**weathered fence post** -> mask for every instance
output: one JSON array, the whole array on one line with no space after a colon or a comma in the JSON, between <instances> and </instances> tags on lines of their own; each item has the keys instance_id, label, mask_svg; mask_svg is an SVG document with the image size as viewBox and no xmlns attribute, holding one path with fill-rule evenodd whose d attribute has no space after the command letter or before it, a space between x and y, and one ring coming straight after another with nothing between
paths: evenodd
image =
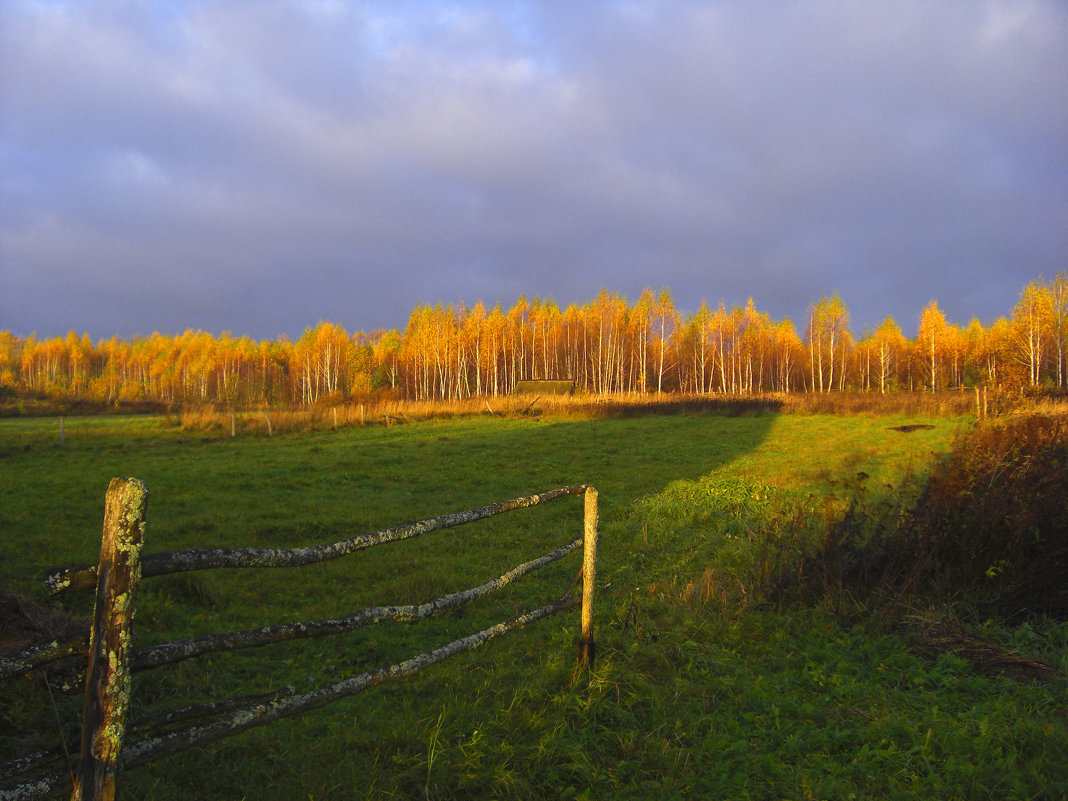
<instances>
[{"instance_id":1,"label":"weathered fence post","mask_svg":"<svg viewBox=\"0 0 1068 801\"><path fill-rule=\"evenodd\" d=\"M596 554L598 519L597 492L595 488L587 486L584 495L584 528L583 551L583 585L581 611L581 633L578 652L578 661L592 668L595 655L595 644L593 634L593 610L596 564Z\"/></svg>"},{"instance_id":2,"label":"weathered fence post","mask_svg":"<svg viewBox=\"0 0 1068 801\"><path fill-rule=\"evenodd\" d=\"M113 478L108 488L87 672L82 731L81 758L78 766L72 801L113 800L117 792L117 775L129 704L130 680L128 660L130 649L130 632L136 592L141 570L140 559L148 491L146 485L138 479Z\"/></svg>"}]
</instances>

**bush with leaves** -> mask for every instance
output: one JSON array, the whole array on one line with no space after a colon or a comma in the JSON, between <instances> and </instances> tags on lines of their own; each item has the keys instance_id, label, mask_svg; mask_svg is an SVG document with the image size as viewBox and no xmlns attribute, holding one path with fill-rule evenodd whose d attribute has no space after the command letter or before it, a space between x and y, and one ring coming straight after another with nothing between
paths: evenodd
<instances>
[{"instance_id":1,"label":"bush with leaves","mask_svg":"<svg viewBox=\"0 0 1068 801\"><path fill-rule=\"evenodd\" d=\"M985 614L995 614L1008 620L1035 616L1068 617L1068 469L1068 416L1031 415L977 428L958 441L950 454L933 470L925 488L914 505L895 518L871 507L860 497L843 517L830 526L819 552L807 558L798 572L801 594L808 597L842 591L865 602L882 596L909 604L966 599Z\"/></svg>"}]
</instances>

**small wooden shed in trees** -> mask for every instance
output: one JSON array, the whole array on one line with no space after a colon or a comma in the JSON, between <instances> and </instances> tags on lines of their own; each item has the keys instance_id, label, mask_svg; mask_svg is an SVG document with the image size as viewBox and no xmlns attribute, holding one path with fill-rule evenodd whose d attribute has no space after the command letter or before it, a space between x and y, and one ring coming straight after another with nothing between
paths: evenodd
<instances>
[{"instance_id":1,"label":"small wooden shed in trees","mask_svg":"<svg viewBox=\"0 0 1068 801\"><path fill-rule=\"evenodd\" d=\"M575 381L571 380L523 380L517 382L513 391L514 395L561 396L572 396L575 391Z\"/></svg>"}]
</instances>

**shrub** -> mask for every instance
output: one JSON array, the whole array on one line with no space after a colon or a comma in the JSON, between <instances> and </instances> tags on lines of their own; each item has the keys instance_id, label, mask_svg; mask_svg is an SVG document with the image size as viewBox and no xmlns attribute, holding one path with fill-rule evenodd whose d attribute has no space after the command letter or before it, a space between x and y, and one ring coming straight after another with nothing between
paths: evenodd
<instances>
[{"instance_id":1,"label":"shrub","mask_svg":"<svg viewBox=\"0 0 1068 801\"><path fill-rule=\"evenodd\" d=\"M1013 417L1000 424L979 427L958 441L949 455L933 471L917 502L895 519L858 499L843 518L830 525L819 552L805 559L797 573L800 593L808 598L842 591L868 602L880 596L910 604L965 599L982 612L1012 619L1033 616L1068 617L1068 458L1068 415L1032 415Z\"/></svg>"}]
</instances>

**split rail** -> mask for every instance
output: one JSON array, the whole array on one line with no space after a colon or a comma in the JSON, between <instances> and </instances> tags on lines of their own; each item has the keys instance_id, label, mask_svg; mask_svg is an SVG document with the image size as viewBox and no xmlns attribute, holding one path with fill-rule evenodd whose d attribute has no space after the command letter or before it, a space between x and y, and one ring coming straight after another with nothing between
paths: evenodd
<instances>
[{"instance_id":1,"label":"split rail","mask_svg":"<svg viewBox=\"0 0 1068 801\"><path fill-rule=\"evenodd\" d=\"M115 478L108 487L99 564L55 569L46 574L45 585L53 593L96 588L96 600L89 635L64 642L37 643L0 657L0 681L55 663L68 686L85 685L80 754L76 765L55 768L65 758L65 745L22 757L0 766L0 781L16 779L22 783L0 791L0 801L46 798L72 786L72 800L115 799L121 771L323 706L384 682L399 679L553 614L573 603L571 588L558 600L401 662L300 692L291 688L265 695L243 697L175 710L150 721L135 722L142 738L128 743L126 737L132 673L216 652L259 646L280 641L345 633L377 622L420 620L489 595L529 573L583 548L581 620L578 661L591 666L594 657L593 608L598 517L597 491L589 485L569 486L325 544L292 549L240 548L197 549L142 555L148 491L142 480ZM584 495L583 535L539 558L524 563L483 584L416 605L365 608L342 618L284 623L252 630L220 633L138 649L132 648L131 625L140 579L184 571L219 568L295 567L335 559L378 545L411 538L574 495ZM174 725L199 717L199 722L176 731Z\"/></svg>"}]
</instances>

